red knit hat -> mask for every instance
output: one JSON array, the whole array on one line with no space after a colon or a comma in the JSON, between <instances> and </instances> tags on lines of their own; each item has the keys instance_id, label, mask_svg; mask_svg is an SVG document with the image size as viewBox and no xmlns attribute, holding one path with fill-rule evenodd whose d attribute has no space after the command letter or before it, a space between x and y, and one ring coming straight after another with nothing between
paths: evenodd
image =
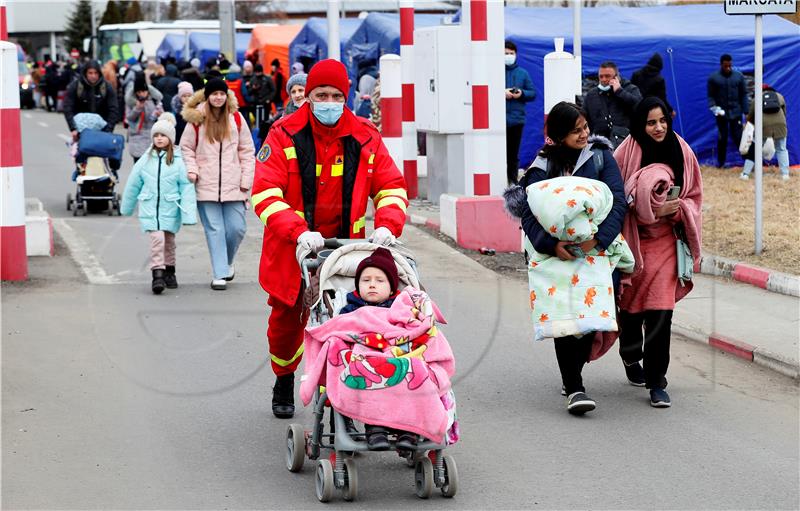
<instances>
[{"instance_id":1,"label":"red knit hat","mask_svg":"<svg viewBox=\"0 0 800 511\"><path fill-rule=\"evenodd\" d=\"M371 267L377 268L385 273L389 281L392 293L397 291L399 283L398 271L392 254L388 249L381 247L375 250L371 255L361 261L357 268L355 276L356 287L358 288L358 284L362 273L366 268Z\"/></svg>"},{"instance_id":2,"label":"red knit hat","mask_svg":"<svg viewBox=\"0 0 800 511\"><path fill-rule=\"evenodd\" d=\"M349 80L345 66L339 61L332 59L325 59L313 65L308 75L306 85L305 94L307 97L314 88L327 85L337 88L347 96L349 92Z\"/></svg>"}]
</instances>

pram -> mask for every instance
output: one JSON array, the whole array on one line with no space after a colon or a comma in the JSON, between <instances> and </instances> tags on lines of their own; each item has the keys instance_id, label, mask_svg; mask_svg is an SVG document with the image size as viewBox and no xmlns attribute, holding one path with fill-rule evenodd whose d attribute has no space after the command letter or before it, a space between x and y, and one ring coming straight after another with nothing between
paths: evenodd
<instances>
[{"instance_id":1,"label":"pram","mask_svg":"<svg viewBox=\"0 0 800 511\"><path fill-rule=\"evenodd\" d=\"M311 404L314 419L311 430L305 430L301 424L292 423L286 429L286 466L290 472L300 472L306 458L317 460L315 472L315 486L317 498L322 502L328 502L336 489L340 490L345 501L355 500L358 490L358 478L354 453L368 451L365 432L348 431L345 417L331 406L325 388L317 385ZM337 265L344 250L348 255L358 253L358 261L368 256L378 246L363 240L344 240L328 239L325 244L325 249L316 254L298 249L297 256L310 307L309 326L318 326L335 316L345 301L345 295L354 288L354 271L352 255L348 268ZM396 436L390 434L390 443L407 465L414 468L415 494L422 499L430 497L435 487L440 489L443 496L454 497L458 487L458 474L454 458L444 452L447 444L421 440L414 451L396 449ZM398 243L391 248L398 270L401 288L407 286L420 287L418 274L413 254ZM331 432L324 432L325 408L330 408L329 421ZM329 457L320 457L322 448L332 450Z\"/></svg>"},{"instance_id":2,"label":"pram","mask_svg":"<svg viewBox=\"0 0 800 511\"><path fill-rule=\"evenodd\" d=\"M66 207L68 211L72 211L74 216L81 215L86 216L90 210L95 211L106 211L109 216L116 214L120 216L120 195L114 191L118 178L115 171L111 170L108 163L109 149L105 148L99 151L94 148L98 145L82 144L71 147L75 161L75 168L72 175L72 179L76 184L75 197L68 193L66 200ZM101 133L104 138L110 138L114 143L113 151L119 154L120 159L124 138L120 135L115 135L100 132L106 123L98 114L82 113L74 117L76 128L82 137L96 138Z\"/></svg>"}]
</instances>

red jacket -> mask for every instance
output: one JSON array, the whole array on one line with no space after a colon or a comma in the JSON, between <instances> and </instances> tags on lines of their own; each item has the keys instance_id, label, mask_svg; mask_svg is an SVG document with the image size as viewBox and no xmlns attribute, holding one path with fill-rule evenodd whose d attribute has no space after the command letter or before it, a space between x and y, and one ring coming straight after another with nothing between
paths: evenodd
<instances>
[{"instance_id":1,"label":"red jacket","mask_svg":"<svg viewBox=\"0 0 800 511\"><path fill-rule=\"evenodd\" d=\"M342 156L334 155L334 160L317 165L317 154L326 154L316 149L323 137L312 128L313 118L309 105L305 104L296 112L277 121L272 127L264 144L258 153L251 201L254 211L265 224L259 275L260 284L268 294L286 304L292 305L298 296L301 280L299 266L295 258L297 236L308 230L318 230L325 237L364 238L367 202L371 197L375 206L374 227L387 227L396 237L402 233L408 203L405 180L391 158L377 130L368 120L357 117L346 108L341 119L328 133L342 149ZM331 200L330 185L341 192L338 205L323 203L321 208L318 198Z\"/></svg>"}]
</instances>

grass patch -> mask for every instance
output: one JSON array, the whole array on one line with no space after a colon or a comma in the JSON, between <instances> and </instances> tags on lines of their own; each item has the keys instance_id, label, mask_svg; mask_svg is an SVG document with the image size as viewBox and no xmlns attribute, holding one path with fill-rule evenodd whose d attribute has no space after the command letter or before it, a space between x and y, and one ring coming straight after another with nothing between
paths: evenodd
<instances>
[{"instance_id":1,"label":"grass patch","mask_svg":"<svg viewBox=\"0 0 800 511\"><path fill-rule=\"evenodd\" d=\"M800 257L797 250L800 245L800 173L791 169L791 179L783 182L777 167L765 167L763 177L762 219L763 225L763 250L760 256L754 255L755 235L755 178L745 181L738 178L742 168L721 169L713 167L701 167L704 192L703 249L709 253L800 276Z\"/></svg>"}]
</instances>

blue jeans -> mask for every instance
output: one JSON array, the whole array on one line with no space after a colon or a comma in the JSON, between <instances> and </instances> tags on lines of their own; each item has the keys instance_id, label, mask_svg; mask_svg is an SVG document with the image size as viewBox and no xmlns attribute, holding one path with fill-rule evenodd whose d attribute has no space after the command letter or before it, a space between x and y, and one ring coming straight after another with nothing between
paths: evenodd
<instances>
[{"instance_id":1,"label":"blue jeans","mask_svg":"<svg viewBox=\"0 0 800 511\"><path fill-rule=\"evenodd\" d=\"M782 175L789 175L789 155L787 147L787 136L779 139L774 139L775 147L775 153L778 163L780 171ZM745 160L743 168L743 174L750 175L755 166L754 158L754 150L751 143L751 149Z\"/></svg>"},{"instance_id":2,"label":"blue jeans","mask_svg":"<svg viewBox=\"0 0 800 511\"><path fill-rule=\"evenodd\" d=\"M222 279L230 275L230 267L233 263L237 251L246 233L245 208L245 202L229 202L197 201L199 216L204 229L212 265L214 279Z\"/></svg>"}]
</instances>

